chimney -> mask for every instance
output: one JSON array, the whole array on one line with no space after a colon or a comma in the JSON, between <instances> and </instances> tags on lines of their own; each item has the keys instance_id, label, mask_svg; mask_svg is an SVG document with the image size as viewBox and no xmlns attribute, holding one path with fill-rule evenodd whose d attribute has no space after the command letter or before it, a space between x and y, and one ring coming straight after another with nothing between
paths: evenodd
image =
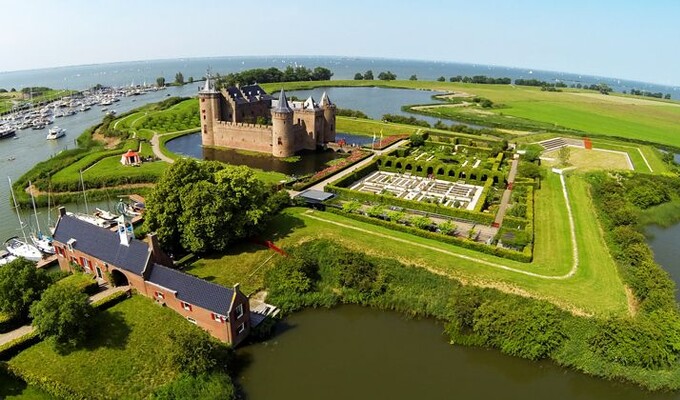
<instances>
[{"instance_id":1,"label":"chimney","mask_svg":"<svg viewBox=\"0 0 680 400\"><path fill-rule=\"evenodd\" d=\"M66 208L64 206L60 206L58 210L59 211L59 215L60 217L64 217L66 214Z\"/></svg>"},{"instance_id":2,"label":"chimney","mask_svg":"<svg viewBox=\"0 0 680 400\"><path fill-rule=\"evenodd\" d=\"M151 257L154 262L163 266L172 267L174 263L173 261L161 248L155 233L148 233L147 236L148 245L151 252Z\"/></svg>"}]
</instances>

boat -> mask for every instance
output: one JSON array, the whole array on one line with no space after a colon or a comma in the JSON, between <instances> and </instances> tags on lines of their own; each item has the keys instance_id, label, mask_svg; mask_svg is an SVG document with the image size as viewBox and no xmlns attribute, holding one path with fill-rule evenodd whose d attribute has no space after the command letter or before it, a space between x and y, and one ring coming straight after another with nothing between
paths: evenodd
<instances>
[{"instance_id":1,"label":"boat","mask_svg":"<svg viewBox=\"0 0 680 400\"><path fill-rule=\"evenodd\" d=\"M118 219L119 215L114 214L108 211L100 209L101 208L95 208L96 211L95 211L94 215L99 218L110 221L114 221Z\"/></svg>"},{"instance_id":2,"label":"boat","mask_svg":"<svg viewBox=\"0 0 680 400\"><path fill-rule=\"evenodd\" d=\"M5 265L15 260L17 258L16 257L5 250L0 250L0 266Z\"/></svg>"},{"instance_id":3,"label":"boat","mask_svg":"<svg viewBox=\"0 0 680 400\"><path fill-rule=\"evenodd\" d=\"M85 207L86 213L77 213L67 212L67 215L74 217L84 222L100 227L105 228L109 228L116 224L116 221L103 218L95 214L90 214L89 211L83 177L82 175L82 171L80 171L80 177L84 200Z\"/></svg>"},{"instance_id":4,"label":"boat","mask_svg":"<svg viewBox=\"0 0 680 400\"><path fill-rule=\"evenodd\" d=\"M16 236L5 241L5 247L9 253L16 257L22 257L28 260L37 262L42 259L42 254L38 248L28 243L23 223L21 218L13 191L11 179L8 177L9 184L12 198L21 230L23 235L23 241Z\"/></svg>"},{"instance_id":5,"label":"boat","mask_svg":"<svg viewBox=\"0 0 680 400\"><path fill-rule=\"evenodd\" d=\"M57 126L54 127L49 129L46 139L50 140L54 140L59 138L65 136L66 130Z\"/></svg>"},{"instance_id":6,"label":"boat","mask_svg":"<svg viewBox=\"0 0 680 400\"><path fill-rule=\"evenodd\" d=\"M9 126L4 126L0 127L0 139L9 138L15 136L16 132L16 129L11 126L7 125Z\"/></svg>"},{"instance_id":7,"label":"boat","mask_svg":"<svg viewBox=\"0 0 680 400\"><path fill-rule=\"evenodd\" d=\"M47 235L43 234L40 228L40 223L38 218L37 209L34 197L31 189L31 199L34 212L35 219L37 230L31 234L31 240L34 245L43 253L50 255L51 254L55 254L55 250L53 246L53 238ZM29 188L32 188L32 184L29 180Z\"/></svg>"},{"instance_id":8,"label":"boat","mask_svg":"<svg viewBox=\"0 0 680 400\"><path fill-rule=\"evenodd\" d=\"M105 113L106 116L115 116L117 112L115 111L117 110L110 110Z\"/></svg>"}]
</instances>

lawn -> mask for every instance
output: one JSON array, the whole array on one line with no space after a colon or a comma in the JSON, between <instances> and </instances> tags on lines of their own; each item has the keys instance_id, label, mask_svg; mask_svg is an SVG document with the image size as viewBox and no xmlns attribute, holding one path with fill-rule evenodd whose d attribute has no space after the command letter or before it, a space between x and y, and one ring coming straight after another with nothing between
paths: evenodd
<instances>
[{"instance_id":1,"label":"lawn","mask_svg":"<svg viewBox=\"0 0 680 400\"><path fill-rule=\"evenodd\" d=\"M423 131L426 130L433 133L453 136L469 138L477 140L497 141L499 138L489 137L481 137L478 135L474 135L431 128L424 128L411 125L386 122L369 119L364 119L336 116L337 124L337 131L370 136L374 134L379 137L382 130L384 136L410 134L417 132L419 130Z\"/></svg>"},{"instance_id":2,"label":"lawn","mask_svg":"<svg viewBox=\"0 0 680 400\"><path fill-rule=\"evenodd\" d=\"M33 386L29 386L24 382L16 378L1 370L0 371L0 399L7 400L51 400L53 397Z\"/></svg>"},{"instance_id":3,"label":"lawn","mask_svg":"<svg viewBox=\"0 0 680 400\"><path fill-rule=\"evenodd\" d=\"M627 312L626 296L617 269L606 248L600 227L589 197L585 181L579 176L567 177L571 205L573 209L580 260L577 271L571 276L567 275L573 266L572 250L566 211L559 178L554 175L548 177L536 194L536 236L535 261L529 264L508 260L350 219L334 214L303 209L289 209L277 218L268 231L261 236L273 241L280 247L286 248L311 238L324 238L370 254L394 258L406 263L420 266L433 272L483 286L495 287L501 290L546 299L564 308L583 313L604 314L622 314ZM253 246L240 256L237 250L221 259L211 259L195 264L189 272L229 286L239 281L255 288L262 285L261 272L272 264L263 262L275 253L270 250ZM258 271L251 275L259 267Z\"/></svg>"},{"instance_id":4,"label":"lawn","mask_svg":"<svg viewBox=\"0 0 680 400\"><path fill-rule=\"evenodd\" d=\"M473 113L465 107L447 108L445 112L455 119L457 115L472 118L481 123L486 119L493 121L504 121L513 127L519 124L531 129L566 128L596 134L637 139L680 147L680 103L613 94L608 96L585 90L566 89L562 92L542 92L540 88L508 85L491 85L419 81L323 81L321 82L306 82L286 83L286 90L292 90L326 86L374 86L451 91L484 97L493 101L498 108L482 109L492 114ZM263 85L266 91L279 89L274 85Z\"/></svg>"},{"instance_id":5,"label":"lawn","mask_svg":"<svg viewBox=\"0 0 680 400\"><path fill-rule=\"evenodd\" d=\"M95 180L103 178L120 177L136 178L134 177L160 176L168 166L170 164L160 161L150 162L146 162L137 167L131 166L123 166L120 162L120 156L111 156L103 159L87 170L83 172L83 180Z\"/></svg>"},{"instance_id":6,"label":"lawn","mask_svg":"<svg viewBox=\"0 0 680 400\"><path fill-rule=\"evenodd\" d=\"M611 170L630 170L631 168L628 161L627 152L616 152L595 149L591 150L580 148L569 147L570 152L569 163L569 167L574 167L580 171L588 171L600 169ZM545 152L540 156L554 159L552 160L544 160L546 166L557 166L559 162L558 154L560 150L554 150L549 152Z\"/></svg>"},{"instance_id":7,"label":"lawn","mask_svg":"<svg viewBox=\"0 0 680 400\"><path fill-rule=\"evenodd\" d=\"M80 393L86 398L145 398L156 388L169 382L177 376L177 372L166 358L171 344L168 334L173 331L188 324L181 316L171 310L155 305L152 300L139 296L133 297L95 316L95 331L92 337L82 348L60 356L48 342L41 342L20 353L8 362L11 369L22 375L44 377L44 380L57 382Z\"/></svg>"}]
</instances>

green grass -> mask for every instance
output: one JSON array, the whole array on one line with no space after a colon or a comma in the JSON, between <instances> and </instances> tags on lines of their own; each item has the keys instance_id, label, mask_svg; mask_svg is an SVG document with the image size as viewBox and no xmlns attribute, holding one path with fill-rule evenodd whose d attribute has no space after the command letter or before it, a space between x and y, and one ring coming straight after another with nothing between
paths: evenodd
<instances>
[{"instance_id":1,"label":"green grass","mask_svg":"<svg viewBox=\"0 0 680 400\"><path fill-rule=\"evenodd\" d=\"M664 203L658 206L651 207L643 211L640 217L640 225L644 226L652 224L668 227L672 226L680 220L680 200L677 199L670 202Z\"/></svg>"},{"instance_id":2,"label":"green grass","mask_svg":"<svg viewBox=\"0 0 680 400\"><path fill-rule=\"evenodd\" d=\"M0 399L11 400L51 400L53 397L33 386L28 385L19 379L12 376L0 369Z\"/></svg>"},{"instance_id":3,"label":"green grass","mask_svg":"<svg viewBox=\"0 0 680 400\"><path fill-rule=\"evenodd\" d=\"M177 376L177 372L168 359L167 355L171 345L169 333L188 323L179 315L171 310L155 305L152 300L139 296L133 297L95 316L95 331L84 347L64 355L59 355L48 342L41 342L20 353L8 362L11 369L19 372L20 375L44 377L47 381L54 381L73 389L87 398L145 398L155 389L171 381Z\"/></svg>"},{"instance_id":4,"label":"green grass","mask_svg":"<svg viewBox=\"0 0 680 400\"><path fill-rule=\"evenodd\" d=\"M350 219L333 214L302 209L289 209L277 218L263 238L272 240L280 247L289 247L312 238L324 238L373 255L395 258L405 263L417 265L439 274L484 286L489 286L548 300L564 308L581 312L605 315L627 313L627 305L625 293L615 265L607 251L598 222L587 191L587 183L579 176L570 176L567 180L570 193L570 202L574 210L576 229L581 260L578 271L572 276L565 279L545 279L491 266L483 262L489 262L528 272L550 276L566 275L572 267L571 246L566 211L552 208L563 205L558 177L549 177L536 195L537 235L543 236L537 240L535 252L536 261L528 264L508 260ZM242 256L228 255L221 260L209 260L198 263L189 271L203 277L211 277L217 282L230 286L237 282L246 283L253 288L262 284L260 276L267 264L250 277L251 273L273 254L271 250L252 247ZM470 257L465 259L444 252ZM316 220L312 216L318 216L325 221ZM428 246L436 250L427 249L422 246Z\"/></svg>"},{"instance_id":5,"label":"green grass","mask_svg":"<svg viewBox=\"0 0 680 400\"><path fill-rule=\"evenodd\" d=\"M386 122L369 119L361 119L349 117L345 117L337 116L337 131L369 136L374 134L379 138L381 130L384 136L399 135L409 135L418 131L418 130L451 136L463 137L478 140L496 141L500 139L489 137L481 137L478 135L474 135L431 128L424 128L411 125Z\"/></svg>"},{"instance_id":6,"label":"green grass","mask_svg":"<svg viewBox=\"0 0 680 400\"><path fill-rule=\"evenodd\" d=\"M511 127L518 124L535 129L565 128L596 134L642 140L673 146L680 147L680 108L676 102L626 96L614 94L607 96L584 90L566 89L562 92L541 92L541 88L505 85L490 85L420 81L323 81L286 83L284 87L288 90L304 89L327 86L352 87L373 86L462 92L491 99L499 108L489 109L496 116L488 116L487 120L503 121ZM470 110L448 108L452 117L460 116L475 117L477 122L483 122L484 117L472 115ZM279 90L280 84L263 85L266 91Z\"/></svg>"},{"instance_id":7,"label":"green grass","mask_svg":"<svg viewBox=\"0 0 680 400\"><path fill-rule=\"evenodd\" d=\"M165 170L169 164L159 161L144 163L140 166L136 167L130 166L123 166L120 162L120 156L114 156L105 158L83 173L83 179L97 179L105 177L127 177L131 178L145 176L154 176L159 177Z\"/></svg>"}]
</instances>

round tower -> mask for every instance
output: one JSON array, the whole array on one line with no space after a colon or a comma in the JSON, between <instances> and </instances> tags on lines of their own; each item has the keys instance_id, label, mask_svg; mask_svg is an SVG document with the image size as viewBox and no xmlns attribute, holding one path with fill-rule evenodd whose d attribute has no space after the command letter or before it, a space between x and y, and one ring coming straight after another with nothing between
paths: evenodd
<instances>
[{"instance_id":1,"label":"round tower","mask_svg":"<svg viewBox=\"0 0 680 400\"><path fill-rule=\"evenodd\" d=\"M205 146L215 146L214 131L214 127L218 120L219 120L220 110L219 98L220 94L214 87L210 75L208 75L203 88L199 90L198 96L199 100L200 118L202 137L202 144Z\"/></svg>"},{"instance_id":2,"label":"round tower","mask_svg":"<svg viewBox=\"0 0 680 400\"><path fill-rule=\"evenodd\" d=\"M320 105L323 110L324 118L324 142L335 142L336 138L336 105L332 103L326 93L324 92L320 101Z\"/></svg>"},{"instance_id":3,"label":"round tower","mask_svg":"<svg viewBox=\"0 0 680 400\"><path fill-rule=\"evenodd\" d=\"M283 88L280 93L278 102L276 106L272 108L272 154L277 157L285 157L292 156L294 152L293 110L289 106Z\"/></svg>"}]
</instances>

